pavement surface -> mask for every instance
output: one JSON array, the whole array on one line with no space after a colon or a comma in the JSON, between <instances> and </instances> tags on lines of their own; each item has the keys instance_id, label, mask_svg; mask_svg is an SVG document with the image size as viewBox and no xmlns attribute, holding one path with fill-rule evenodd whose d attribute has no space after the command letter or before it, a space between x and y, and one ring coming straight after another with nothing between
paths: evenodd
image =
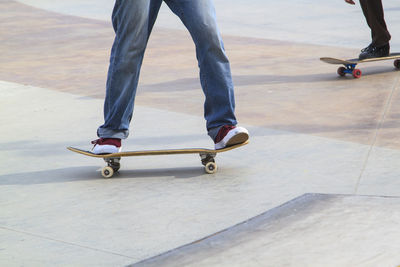
<instances>
[{"instance_id":1,"label":"pavement surface","mask_svg":"<svg viewBox=\"0 0 400 267\"><path fill-rule=\"evenodd\" d=\"M362 78L337 77L336 66L319 62L319 56L354 57L369 43L369 35L359 6L350 6L341 1L282 1L215 1L226 48L232 67L237 103L237 116L240 124L249 129L251 136L250 145L217 156L219 171L212 175L205 174L198 155L184 155L123 158L120 172L112 179L101 179L102 160L81 156L65 149L70 145L90 149L97 127L101 124L105 82L113 31L109 20L113 1L99 0L62 1L38 0L1 0L0 8L0 112L0 266L161 266L386 266L400 266L400 242L398 226L400 222L400 121L400 72L395 70L390 60L359 65L363 72ZM124 150L197 147L213 147L206 133L203 115L203 102L193 44L189 35L164 4L149 43L142 70L130 136L123 144ZM384 2L389 29L392 33L392 52L400 52L400 8L395 0Z\"/></svg>"}]
</instances>

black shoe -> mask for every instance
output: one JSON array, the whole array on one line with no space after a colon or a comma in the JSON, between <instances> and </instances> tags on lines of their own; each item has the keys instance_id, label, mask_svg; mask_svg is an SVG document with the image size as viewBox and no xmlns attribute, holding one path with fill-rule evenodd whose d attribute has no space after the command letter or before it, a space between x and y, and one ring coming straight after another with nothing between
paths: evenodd
<instances>
[{"instance_id":1,"label":"black shoe","mask_svg":"<svg viewBox=\"0 0 400 267\"><path fill-rule=\"evenodd\" d=\"M370 58L383 57L388 56L390 52L390 47L389 42L388 44L378 47L375 46L371 44L367 47L361 50L361 54L359 55L359 59L361 60Z\"/></svg>"}]
</instances>

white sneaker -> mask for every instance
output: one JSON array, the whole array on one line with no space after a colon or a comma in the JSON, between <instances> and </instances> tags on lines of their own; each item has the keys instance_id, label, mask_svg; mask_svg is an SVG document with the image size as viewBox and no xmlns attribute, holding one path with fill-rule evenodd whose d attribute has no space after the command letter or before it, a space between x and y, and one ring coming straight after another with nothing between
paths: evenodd
<instances>
[{"instance_id":1,"label":"white sneaker","mask_svg":"<svg viewBox=\"0 0 400 267\"><path fill-rule=\"evenodd\" d=\"M221 149L230 146L243 143L247 141L249 138L249 134L246 128L229 125L225 125L223 126L222 126L217 135L214 142L215 142L215 149Z\"/></svg>"},{"instance_id":2,"label":"white sneaker","mask_svg":"<svg viewBox=\"0 0 400 267\"><path fill-rule=\"evenodd\" d=\"M92 149L92 153L97 154L106 154L117 153L121 151L121 139L111 138L101 138L91 142L95 145Z\"/></svg>"}]
</instances>

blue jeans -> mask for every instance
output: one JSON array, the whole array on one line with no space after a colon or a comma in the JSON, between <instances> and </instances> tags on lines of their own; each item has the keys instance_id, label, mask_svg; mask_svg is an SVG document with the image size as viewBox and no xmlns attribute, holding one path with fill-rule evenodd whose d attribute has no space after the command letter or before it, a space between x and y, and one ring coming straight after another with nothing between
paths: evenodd
<instances>
[{"instance_id":1,"label":"blue jeans","mask_svg":"<svg viewBox=\"0 0 400 267\"><path fill-rule=\"evenodd\" d=\"M126 139L129 134L129 125L132 117L140 70L148 40L163 0L121 0L116 0L112 16L112 22L116 34L111 53L106 89L106 94L104 108L104 115L105 123L97 129L98 136L104 138L115 138ZM235 104L233 86L229 61L225 53L222 39L216 24L216 16L212 0L164 0L169 7L181 20L189 31L196 46L196 52L200 73L201 86L205 95L204 114L207 124L208 134L214 139L219 128L224 125L237 125L236 119L234 114Z\"/></svg>"}]
</instances>

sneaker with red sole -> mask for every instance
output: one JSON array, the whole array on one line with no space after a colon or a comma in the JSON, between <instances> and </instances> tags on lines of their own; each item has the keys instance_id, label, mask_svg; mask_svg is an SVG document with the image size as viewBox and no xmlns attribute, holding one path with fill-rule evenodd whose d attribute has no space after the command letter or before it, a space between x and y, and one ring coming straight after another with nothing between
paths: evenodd
<instances>
[{"instance_id":1,"label":"sneaker with red sole","mask_svg":"<svg viewBox=\"0 0 400 267\"><path fill-rule=\"evenodd\" d=\"M121 151L121 139L113 138L101 138L90 142L95 145L94 146L91 151L95 154L106 154L117 153Z\"/></svg>"},{"instance_id":2,"label":"sneaker with red sole","mask_svg":"<svg viewBox=\"0 0 400 267\"><path fill-rule=\"evenodd\" d=\"M214 141L215 143L215 150L220 149L231 146L239 144L246 142L249 138L249 135L248 130L242 127L238 127L231 125L225 125L220 128L220 129Z\"/></svg>"}]
</instances>

